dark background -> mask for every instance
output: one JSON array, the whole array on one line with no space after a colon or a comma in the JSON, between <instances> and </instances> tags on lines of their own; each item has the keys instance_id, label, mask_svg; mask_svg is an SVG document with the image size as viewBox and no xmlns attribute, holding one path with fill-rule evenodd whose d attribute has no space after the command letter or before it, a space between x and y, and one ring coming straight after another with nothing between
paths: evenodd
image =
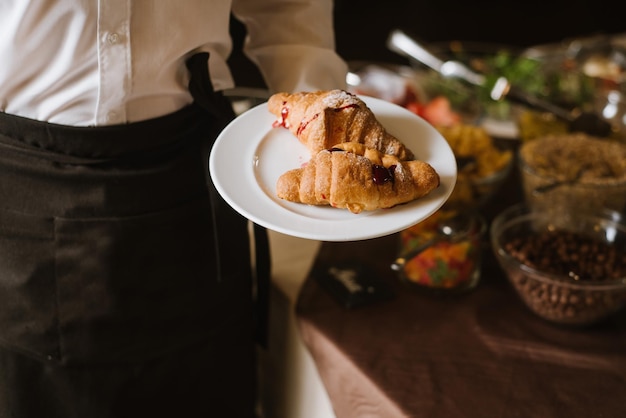
<instances>
[{"instance_id":1,"label":"dark background","mask_svg":"<svg viewBox=\"0 0 626 418\"><path fill-rule=\"evenodd\" d=\"M456 40L507 45L520 48L545 43L558 42L568 38L601 34L626 33L626 17L616 9L617 5L605 0L526 0L517 2L504 0L384 0L371 5L361 0L335 0L334 18L337 52L348 61L378 61L402 64L407 63L406 59L388 50L384 44L391 29L399 28L425 42L440 43ZM231 31L235 47L230 63L238 86L251 87L264 87L264 83L256 68L241 54L241 43L246 32L241 24L233 19Z\"/></svg>"}]
</instances>

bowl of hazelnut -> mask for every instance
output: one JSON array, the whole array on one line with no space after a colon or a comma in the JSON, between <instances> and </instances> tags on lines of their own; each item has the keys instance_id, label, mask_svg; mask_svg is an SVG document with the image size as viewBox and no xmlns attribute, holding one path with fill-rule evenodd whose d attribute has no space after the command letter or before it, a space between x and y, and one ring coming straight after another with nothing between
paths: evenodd
<instances>
[{"instance_id":1,"label":"bowl of hazelnut","mask_svg":"<svg viewBox=\"0 0 626 418\"><path fill-rule=\"evenodd\" d=\"M520 298L529 309L541 318L562 325L587 326L606 319L623 309L626 304L626 222L618 211L601 210L594 213L584 212L579 214L569 213L558 219L545 212L535 210L522 203L508 208L495 217L490 227L490 238L493 251L501 267Z\"/></svg>"}]
</instances>

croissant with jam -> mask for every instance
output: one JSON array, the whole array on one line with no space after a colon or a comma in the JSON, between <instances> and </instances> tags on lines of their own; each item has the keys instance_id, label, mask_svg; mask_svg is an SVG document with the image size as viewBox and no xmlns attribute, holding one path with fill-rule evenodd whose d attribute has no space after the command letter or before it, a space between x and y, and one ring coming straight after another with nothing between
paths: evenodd
<instances>
[{"instance_id":1,"label":"croissant with jam","mask_svg":"<svg viewBox=\"0 0 626 418\"><path fill-rule=\"evenodd\" d=\"M327 91L288 93L277 93L271 96L268 101L268 110L279 119L274 123L275 127L282 126L290 130L308 149L312 156L323 150L344 142L356 142L389 155L393 155L402 160L410 160L414 158L413 153L398 139L386 131L366 104L355 95L343 90L327 90Z\"/></svg>"},{"instance_id":2,"label":"croissant with jam","mask_svg":"<svg viewBox=\"0 0 626 418\"><path fill-rule=\"evenodd\" d=\"M290 201L314 205L328 205L338 208L345 208L356 214L362 211L389 208L425 196L438 187L440 181L438 173L427 163L419 160L403 161L395 156L387 155L358 143L340 143L331 148L318 152L305 166L288 171L279 177L276 187L277 197Z\"/></svg>"}]
</instances>

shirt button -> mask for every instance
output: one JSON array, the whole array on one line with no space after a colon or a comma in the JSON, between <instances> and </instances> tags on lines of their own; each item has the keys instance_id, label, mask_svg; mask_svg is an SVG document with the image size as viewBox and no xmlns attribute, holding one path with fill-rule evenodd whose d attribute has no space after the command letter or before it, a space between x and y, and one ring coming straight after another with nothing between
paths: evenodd
<instances>
[{"instance_id":1,"label":"shirt button","mask_svg":"<svg viewBox=\"0 0 626 418\"><path fill-rule=\"evenodd\" d=\"M109 44L115 44L119 42L120 40L120 35L117 33L109 33L107 37L107 42L108 40Z\"/></svg>"},{"instance_id":2,"label":"shirt button","mask_svg":"<svg viewBox=\"0 0 626 418\"><path fill-rule=\"evenodd\" d=\"M117 112L113 111L112 111L107 114L107 121L109 122L113 122L117 121L118 116Z\"/></svg>"}]
</instances>

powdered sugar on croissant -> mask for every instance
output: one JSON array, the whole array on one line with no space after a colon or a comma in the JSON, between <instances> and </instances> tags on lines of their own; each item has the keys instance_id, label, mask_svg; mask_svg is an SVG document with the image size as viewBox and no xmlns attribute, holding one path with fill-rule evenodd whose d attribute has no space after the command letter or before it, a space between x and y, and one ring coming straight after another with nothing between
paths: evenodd
<instances>
[{"instance_id":1,"label":"powdered sugar on croissant","mask_svg":"<svg viewBox=\"0 0 626 418\"><path fill-rule=\"evenodd\" d=\"M363 101L355 95L343 90L327 90L327 91L288 93L277 93L271 96L268 101L268 110L278 118L274 125L288 128L308 149L312 156L322 150L330 148L337 144L345 142L354 142L363 144L369 148L375 149L386 154L397 156L400 160L410 160L414 158L413 154L401 141L385 130L373 113Z\"/></svg>"},{"instance_id":2,"label":"powdered sugar on croissant","mask_svg":"<svg viewBox=\"0 0 626 418\"><path fill-rule=\"evenodd\" d=\"M416 160L402 161L394 156L384 154L359 144L341 143L332 148L318 152L304 167L288 171L278 178L276 187L277 197L290 201L313 205L328 205L339 208L345 208L354 213L391 207L411 201L426 195L439 186L439 175L428 163Z\"/></svg>"}]
</instances>

